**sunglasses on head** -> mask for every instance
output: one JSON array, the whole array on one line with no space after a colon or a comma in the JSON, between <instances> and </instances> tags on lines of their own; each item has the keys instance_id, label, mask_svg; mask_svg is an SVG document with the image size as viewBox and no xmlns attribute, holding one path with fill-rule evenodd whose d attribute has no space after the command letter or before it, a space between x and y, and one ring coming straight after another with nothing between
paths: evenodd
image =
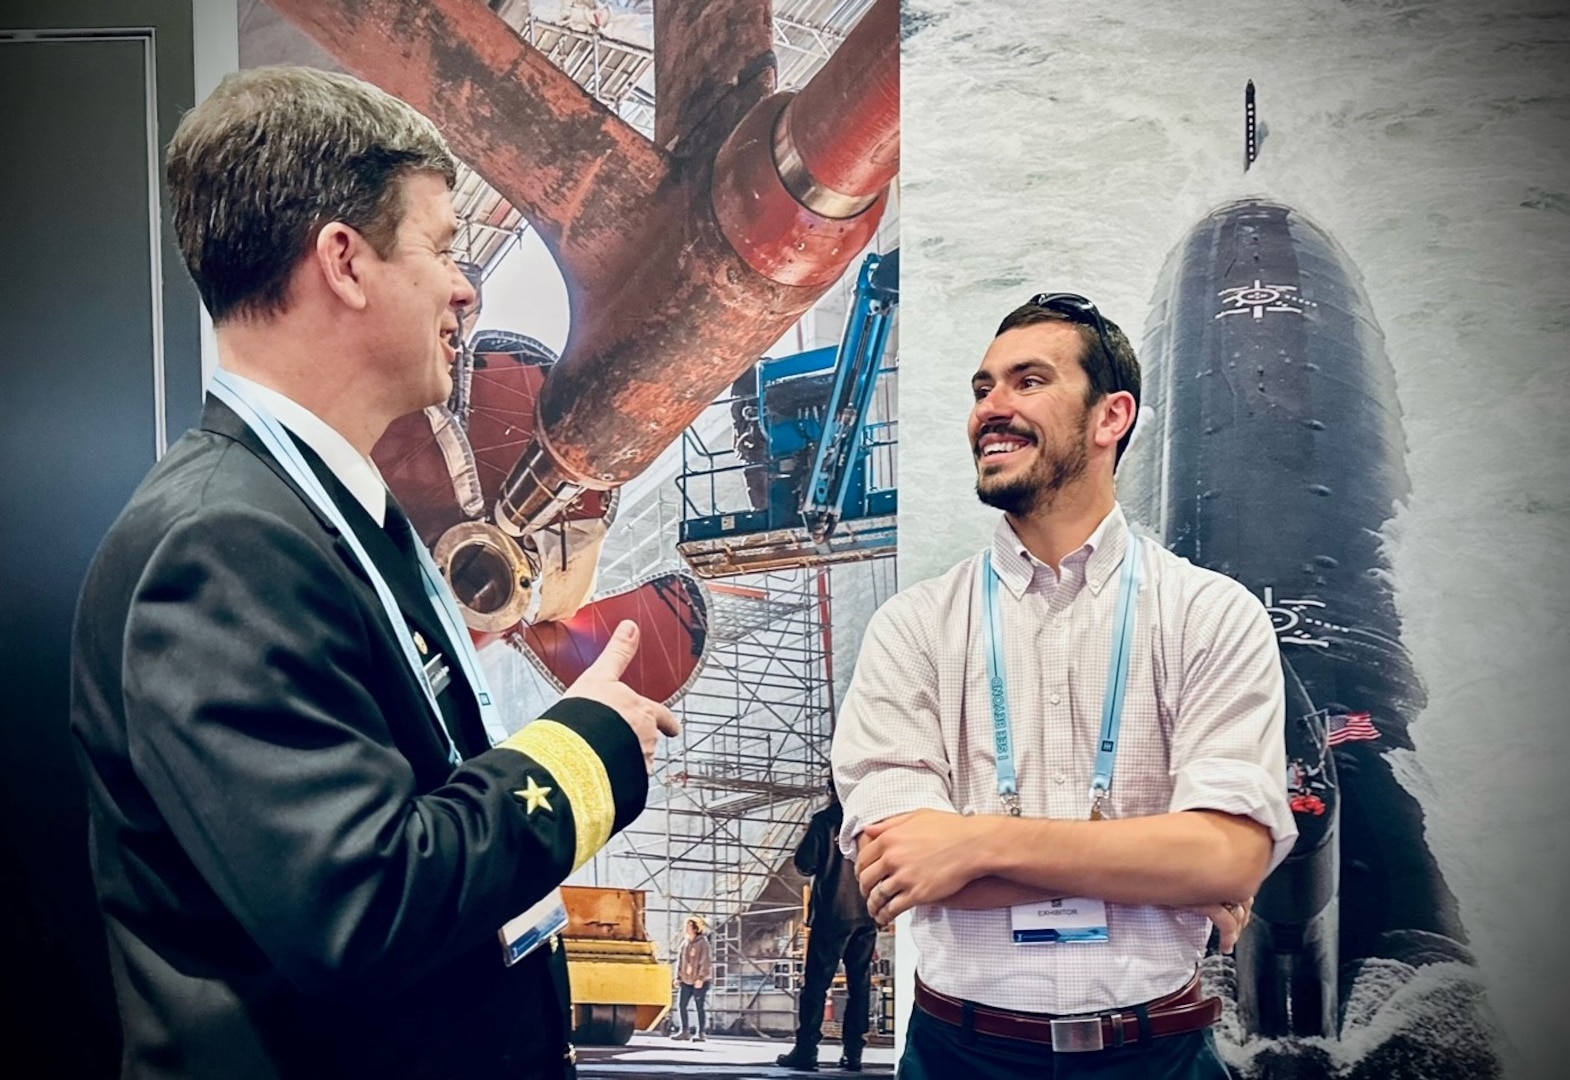
<instances>
[{"instance_id":1,"label":"sunglasses on head","mask_svg":"<svg viewBox=\"0 0 1570 1080\"><path fill-rule=\"evenodd\" d=\"M1091 300L1078 294L1062 292L1036 294L1028 303L1042 309L1063 315L1073 322L1094 327L1103 352L1111 368L1114 381L1113 393L1123 389L1114 360L1115 354L1111 345L1104 320L1096 306Z\"/></svg>"}]
</instances>

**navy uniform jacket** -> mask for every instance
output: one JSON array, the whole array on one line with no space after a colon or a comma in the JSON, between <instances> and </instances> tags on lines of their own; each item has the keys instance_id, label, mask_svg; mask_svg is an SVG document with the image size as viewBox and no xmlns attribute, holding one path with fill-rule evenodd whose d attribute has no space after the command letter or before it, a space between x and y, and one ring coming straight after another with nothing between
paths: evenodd
<instances>
[{"instance_id":1,"label":"navy uniform jacket","mask_svg":"<svg viewBox=\"0 0 1570 1080\"><path fill-rule=\"evenodd\" d=\"M308 447L306 456L367 547L427 650L447 656L454 681L439 700L465 761L457 768L400 647L407 628L391 624L349 548L228 407L209 398L202 428L183 437L152 471L107 535L83 588L74 637L72 723L89 789L93 870L105 919L125 1041L125 1076L198 1078L559 1076L567 1072L565 955L546 946L506 969L496 930L552 889L644 808L648 778L636 735L614 711L584 699L565 699L499 747L490 749L473 696L411 565Z\"/></svg>"}]
</instances>

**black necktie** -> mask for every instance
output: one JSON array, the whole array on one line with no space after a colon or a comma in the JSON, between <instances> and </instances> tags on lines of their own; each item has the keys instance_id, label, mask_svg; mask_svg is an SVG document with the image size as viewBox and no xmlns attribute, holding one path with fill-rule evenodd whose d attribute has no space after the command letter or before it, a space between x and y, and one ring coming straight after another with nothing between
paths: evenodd
<instances>
[{"instance_id":1,"label":"black necktie","mask_svg":"<svg viewBox=\"0 0 1570 1080\"><path fill-rule=\"evenodd\" d=\"M415 547L419 542L407 517L389 493L386 502L384 528L399 553L413 569L416 579L423 581L422 562Z\"/></svg>"}]
</instances>

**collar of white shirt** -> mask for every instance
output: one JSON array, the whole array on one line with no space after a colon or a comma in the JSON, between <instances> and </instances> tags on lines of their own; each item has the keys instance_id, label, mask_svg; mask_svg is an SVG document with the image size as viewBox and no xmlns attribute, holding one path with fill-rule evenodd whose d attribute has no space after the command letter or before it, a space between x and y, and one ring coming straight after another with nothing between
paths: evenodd
<instances>
[{"instance_id":1,"label":"collar of white shirt","mask_svg":"<svg viewBox=\"0 0 1570 1080\"><path fill-rule=\"evenodd\" d=\"M384 525L387 494L385 482L373 462L359 453L343 435L309 410L283 394L229 371L228 376L252 397L269 410L286 429L313 450L380 527Z\"/></svg>"},{"instance_id":2,"label":"collar of white shirt","mask_svg":"<svg viewBox=\"0 0 1570 1080\"><path fill-rule=\"evenodd\" d=\"M1082 546L1064 557L1060 564L1066 574L1057 576L1059 581L1068 575L1089 585L1093 595L1098 595L1107 580L1120 565L1127 546L1128 528L1120 504L1115 503L1112 509L1101 521ZM993 538L992 557L1001 582L1017 600L1025 594L1039 569L1052 574L1051 568L1029 553L1005 516L1000 519ZM1083 575L1069 575L1068 571L1083 566Z\"/></svg>"}]
</instances>

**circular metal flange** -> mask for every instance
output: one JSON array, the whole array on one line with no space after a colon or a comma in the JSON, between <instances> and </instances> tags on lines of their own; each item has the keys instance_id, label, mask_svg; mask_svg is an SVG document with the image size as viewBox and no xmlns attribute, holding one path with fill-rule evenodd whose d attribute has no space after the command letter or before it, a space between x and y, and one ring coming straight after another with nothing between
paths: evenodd
<instances>
[{"instance_id":1,"label":"circular metal flange","mask_svg":"<svg viewBox=\"0 0 1570 1080\"><path fill-rule=\"evenodd\" d=\"M517 541L495 525L485 521L466 521L449 528L437 542L433 557L453 591L469 627L482 632L498 633L513 627L527 614L533 595L534 570L527 555Z\"/></svg>"}]
</instances>

